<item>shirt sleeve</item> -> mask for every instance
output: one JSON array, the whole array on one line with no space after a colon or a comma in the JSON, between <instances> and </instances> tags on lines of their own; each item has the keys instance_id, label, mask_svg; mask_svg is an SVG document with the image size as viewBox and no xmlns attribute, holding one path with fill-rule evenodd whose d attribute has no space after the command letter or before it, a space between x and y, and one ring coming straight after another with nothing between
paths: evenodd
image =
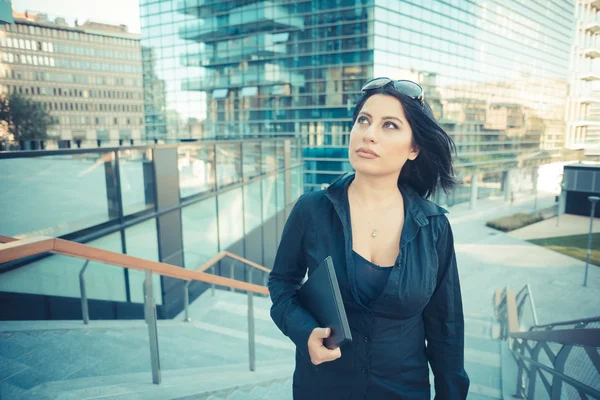
<instances>
[{"instance_id":1,"label":"shirt sleeve","mask_svg":"<svg viewBox=\"0 0 600 400\"><path fill-rule=\"evenodd\" d=\"M271 273L269 277L268 286L272 303L270 313L273 320L280 330L293 341L299 351L305 356L309 358L308 347L308 339L314 328L319 327L318 323L310 313L300 305L297 295L297 290L307 271L304 254L304 239L306 217L302 213L304 194L297 202L286 221Z\"/></svg>"},{"instance_id":2,"label":"shirt sleeve","mask_svg":"<svg viewBox=\"0 0 600 400\"><path fill-rule=\"evenodd\" d=\"M469 378L464 368L464 320L459 277L454 246L453 234L448 219L444 216L445 224L439 237L436 247L439 263L437 286L428 304L424 310L424 320L427 343L426 350L426 355L434 375L436 400L442 400L449 399L453 400L466 399L470 382Z\"/></svg>"}]
</instances>

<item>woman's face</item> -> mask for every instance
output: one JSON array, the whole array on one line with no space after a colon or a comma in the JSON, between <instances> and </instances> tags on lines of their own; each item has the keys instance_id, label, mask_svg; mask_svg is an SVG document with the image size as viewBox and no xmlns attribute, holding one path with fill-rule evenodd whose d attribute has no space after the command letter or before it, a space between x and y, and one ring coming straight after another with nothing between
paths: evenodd
<instances>
[{"instance_id":1,"label":"woman's face","mask_svg":"<svg viewBox=\"0 0 600 400\"><path fill-rule=\"evenodd\" d=\"M349 149L349 159L353 168L358 172L370 175L382 175L399 174L406 161L415 159L418 154L418 150L413 144L412 130L407 121L400 101L391 96L376 94L367 99L357 117L351 133Z\"/></svg>"}]
</instances>

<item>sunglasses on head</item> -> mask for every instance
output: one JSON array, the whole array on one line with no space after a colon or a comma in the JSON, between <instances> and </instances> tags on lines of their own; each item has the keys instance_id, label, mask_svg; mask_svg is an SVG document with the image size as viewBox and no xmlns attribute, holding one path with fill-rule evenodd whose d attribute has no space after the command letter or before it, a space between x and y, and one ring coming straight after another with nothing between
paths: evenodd
<instances>
[{"instance_id":1,"label":"sunglasses on head","mask_svg":"<svg viewBox=\"0 0 600 400\"><path fill-rule=\"evenodd\" d=\"M423 106L424 104L424 93L422 87L416 83L408 80L394 80L384 77L379 77L371 80L364 84L361 90L364 94L368 91L377 89L392 85L395 90L417 101Z\"/></svg>"}]
</instances>

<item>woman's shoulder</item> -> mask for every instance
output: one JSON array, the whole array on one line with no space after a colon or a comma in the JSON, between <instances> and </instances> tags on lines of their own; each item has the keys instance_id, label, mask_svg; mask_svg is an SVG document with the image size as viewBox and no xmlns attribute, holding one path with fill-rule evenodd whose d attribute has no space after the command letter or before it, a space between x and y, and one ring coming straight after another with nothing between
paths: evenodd
<instances>
[{"instance_id":1,"label":"woman's shoulder","mask_svg":"<svg viewBox=\"0 0 600 400\"><path fill-rule=\"evenodd\" d=\"M327 199L326 194L326 190L320 190L316 191L306 192L299 197L296 203L296 207L297 207L303 210L306 209L312 209L326 204Z\"/></svg>"}]
</instances>

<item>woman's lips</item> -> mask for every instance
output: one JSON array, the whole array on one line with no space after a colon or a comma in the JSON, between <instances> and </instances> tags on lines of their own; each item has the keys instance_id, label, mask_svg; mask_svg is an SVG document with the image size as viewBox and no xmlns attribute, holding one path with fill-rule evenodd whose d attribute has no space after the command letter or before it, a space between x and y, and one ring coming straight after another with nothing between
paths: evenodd
<instances>
[{"instance_id":1,"label":"woman's lips","mask_svg":"<svg viewBox=\"0 0 600 400\"><path fill-rule=\"evenodd\" d=\"M359 148L356 152L358 156L363 158L370 159L374 159L379 157L379 155L374 151L370 149L366 148Z\"/></svg>"}]
</instances>

